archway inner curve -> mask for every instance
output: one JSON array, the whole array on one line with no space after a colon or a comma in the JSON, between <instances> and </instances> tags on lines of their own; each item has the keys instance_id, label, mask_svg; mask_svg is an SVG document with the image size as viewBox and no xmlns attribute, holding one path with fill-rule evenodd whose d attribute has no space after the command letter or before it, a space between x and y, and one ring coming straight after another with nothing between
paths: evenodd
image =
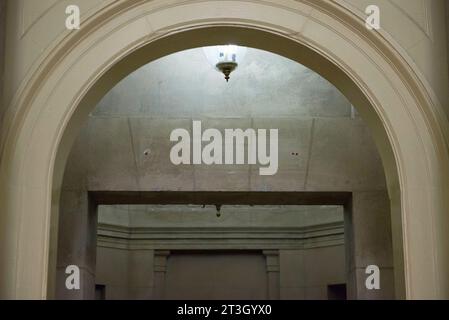
<instances>
[{"instance_id":1,"label":"archway inner curve","mask_svg":"<svg viewBox=\"0 0 449 320\"><path fill-rule=\"evenodd\" d=\"M446 271L449 258L442 244L447 242L447 218L445 214L449 206L443 194L448 190L448 166L446 144L442 132L448 127L433 116L439 112L418 77L409 74L407 62L387 44L379 50L378 44L388 42L376 33L367 34L360 19L329 3L309 5L300 2L302 10L244 2L254 10L234 12L230 7L225 19L210 2L202 2L203 10L181 10L175 6L153 10L145 9L149 16L145 16L135 2L129 1L105 9L84 26L82 33L86 38L73 36L69 45L55 49L56 53L48 58L49 67L41 69L26 88L20 111L23 117L11 126L16 130L5 143L5 154L11 155L2 166L8 180L2 181L6 191L2 205L8 213L3 220L5 226L12 224L17 227L17 235L12 235L7 229L8 247L4 251L4 270L9 276L3 292L8 296L46 297L52 286L48 275L54 267L59 193L65 161L73 140L83 121L102 96L118 81L143 64L167 54L195 47L226 43L234 43L273 52L299 62L320 74L338 87L359 110L372 131L380 151L387 177L392 209L396 266L404 260L404 285L406 293L401 295L409 298L440 297L449 295L449 280ZM12 186L20 185L19 195ZM313 20L309 15L311 10L315 10ZM36 241L28 241L30 234ZM152 7L152 1L144 4ZM34 216L26 215L33 210ZM397 60L388 59L395 55Z\"/></svg>"},{"instance_id":2,"label":"archway inner curve","mask_svg":"<svg viewBox=\"0 0 449 320\"><path fill-rule=\"evenodd\" d=\"M328 59L316 53L313 49L280 35L256 28L248 28L248 26L205 26L174 34L146 45L129 54L107 71L94 85L80 103L75 114L75 119L84 119L92 110L100 99L119 81L143 65L169 54L193 48L231 43L253 48L261 49L278 54L300 63L320 74L335 85L361 111L363 116L367 118L371 127L377 135L378 148L382 151L382 159L389 159L390 164L396 162L390 159L393 155L389 145L385 143L386 136L378 134L384 132L383 127L379 127L380 122L378 118L373 119L373 108L366 97L350 76ZM396 275L399 279L395 286L403 288L403 270L401 257L396 257ZM66 130L62 146L69 146L76 135L79 122L74 125L74 131ZM387 185L396 187L397 180L396 167L389 166L389 171L386 175L390 180ZM401 230L394 230L397 236L396 241L401 238ZM65 163L66 153L61 160L57 163ZM55 180L55 185L59 187L60 182ZM400 247L401 243L394 243ZM64 147L62 150L71 150ZM402 248L396 251L402 252ZM61 157L61 151L58 156Z\"/></svg>"}]
</instances>

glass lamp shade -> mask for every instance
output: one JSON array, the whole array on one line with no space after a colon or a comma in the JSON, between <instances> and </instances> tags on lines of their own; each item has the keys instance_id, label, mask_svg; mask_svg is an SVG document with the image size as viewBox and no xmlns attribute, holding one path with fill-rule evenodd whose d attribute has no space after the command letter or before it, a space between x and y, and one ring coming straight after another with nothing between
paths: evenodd
<instances>
[{"instance_id":1,"label":"glass lamp shade","mask_svg":"<svg viewBox=\"0 0 449 320\"><path fill-rule=\"evenodd\" d=\"M229 81L231 73L236 69L243 59L246 53L246 48L233 45L224 45L220 46L212 46L203 48L204 53L210 64L225 75L226 81Z\"/></svg>"}]
</instances>

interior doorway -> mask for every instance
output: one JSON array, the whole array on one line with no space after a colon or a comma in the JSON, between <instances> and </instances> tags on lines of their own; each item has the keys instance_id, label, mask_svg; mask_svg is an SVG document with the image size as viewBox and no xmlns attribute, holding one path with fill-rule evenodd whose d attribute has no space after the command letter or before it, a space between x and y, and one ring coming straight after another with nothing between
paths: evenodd
<instances>
[{"instance_id":1,"label":"interior doorway","mask_svg":"<svg viewBox=\"0 0 449 320\"><path fill-rule=\"evenodd\" d=\"M355 11L334 2L292 3L284 6L267 3L246 2L247 10L233 10L231 2L222 2L224 15L217 13L215 2L201 3L201 10L197 10L197 2L163 6L151 1L137 4L130 1L92 10L92 16L81 32L67 33L51 43L42 54L38 69L26 75L16 108L10 108L12 120L5 138L2 166L2 223L3 229L2 272L8 280L2 287L2 297L40 298L53 297L55 290L56 253L60 195L64 166L74 137L99 98L123 77L143 64L172 52L197 46L214 45L235 40L241 45L254 46L290 57L320 72L338 86L364 114L381 152L388 181L388 193L391 205L398 298L434 298L447 296L447 214L446 198L448 165L445 137L447 122L442 115L440 105L419 70L412 67L410 56L395 42L378 32L366 30ZM149 26L148 19L160 22L154 29Z\"/></svg>"},{"instance_id":2,"label":"interior doorway","mask_svg":"<svg viewBox=\"0 0 449 320\"><path fill-rule=\"evenodd\" d=\"M90 214L99 205L212 205L219 211L227 206L256 206L341 205L345 210L346 280L348 298L394 298L394 275L390 205L383 166L369 130L351 103L330 83L306 67L286 58L259 49L247 48L247 62L234 72L232 82L226 82L221 74L205 62L203 48L196 48L166 56L140 68L119 83L105 96L91 113L69 156L63 182L60 205L61 212L58 263L59 283L63 283L64 269L67 264L79 264L88 289L95 285L95 259L96 215ZM382 271L382 290L368 291L364 284L365 267L376 264ZM261 148L269 151L269 175L262 174L265 166L255 163L252 152L257 143L258 159ZM223 144L229 131L233 133L232 160L220 158L227 149ZM207 157L207 132L212 132L221 141ZM176 146L199 136L198 144L173 152ZM327 286L341 283L341 279L320 285L320 297L327 297ZM269 148L257 138L256 133L270 132ZM282 297L280 290L269 290L269 297ZM276 132L276 148L271 148L271 131ZM93 290L78 293L84 298L91 299ZM63 297L72 295L59 285L59 294ZM244 246L231 248L218 247L214 250L249 249ZM252 249L264 252L270 248L260 246ZM268 232L276 227L277 220L272 220ZM194 247L179 248L173 250L202 250ZM238 217L233 228L240 228ZM271 253L267 258L276 259Z\"/></svg>"},{"instance_id":3,"label":"interior doorway","mask_svg":"<svg viewBox=\"0 0 449 320\"><path fill-rule=\"evenodd\" d=\"M335 283L346 287L346 278L349 273L346 267L346 254L344 235L344 204L351 200L350 194L326 194L274 193L212 193L158 192L142 195L99 193L91 194L93 201L99 201L98 213L95 284L104 288L105 299L229 299L233 300L270 299L324 299L342 297L341 290L329 293L328 288L335 288ZM131 201L150 204L145 205L122 205ZM119 205L112 205L116 199L121 199Z\"/></svg>"}]
</instances>

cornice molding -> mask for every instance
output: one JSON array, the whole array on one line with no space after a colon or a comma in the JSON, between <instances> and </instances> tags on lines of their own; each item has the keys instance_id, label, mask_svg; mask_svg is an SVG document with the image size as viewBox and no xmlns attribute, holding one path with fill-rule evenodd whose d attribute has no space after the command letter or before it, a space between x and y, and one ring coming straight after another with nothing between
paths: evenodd
<instances>
[{"instance_id":1,"label":"cornice molding","mask_svg":"<svg viewBox=\"0 0 449 320\"><path fill-rule=\"evenodd\" d=\"M175 228L165 227L155 227L135 228L115 225L103 224L98 225L97 239L99 247L133 250L152 249L159 249L173 250L188 249L193 250L202 249L307 249L344 244L344 222L339 222L294 228L290 227L227 227L223 228L213 227L206 228L192 227Z\"/></svg>"}]
</instances>

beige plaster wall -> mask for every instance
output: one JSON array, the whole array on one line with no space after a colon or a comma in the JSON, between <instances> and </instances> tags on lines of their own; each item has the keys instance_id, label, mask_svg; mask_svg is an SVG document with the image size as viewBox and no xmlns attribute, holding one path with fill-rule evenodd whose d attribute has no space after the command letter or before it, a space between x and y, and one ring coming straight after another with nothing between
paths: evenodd
<instances>
[{"instance_id":1,"label":"beige plaster wall","mask_svg":"<svg viewBox=\"0 0 449 320\"><path fill-rule=\"evenodd\" d=\"M169 255L165 275L165 283L160 287L155 286L154 255L154 250L140 250L130 251L123 249L99 247L97 253L97 274L96 283L105 286L105 300L126 299L148 300L155 299L260 299L268 299L267 290L268 284L266 258L260 251L227 251L222 252L200 251L189 254L189 251L180 251ZM277 292L280 300L328 300L328 285L345 284L346 280L345 259L345 250L343 245L335 245L320 248L279 250L279 266ZM164 292L162 297L156 295L160 291Z\"/></svg>"},{"instance_id":2,"label":"beige plaster wall","mask_svg":"<svg viewBox=\"0 0 449 320\"><path fill-rule=\"evenodd\" d=\"M3 99L4 79L4 69L6 61L5 56L5 52L6 20L6 0L1 0L0 3L0 124L1 122L3 113L5 108Z\"/></svg>"},{"instance_id":3,"label":"beige plaster wall","mask_svg":"<svg viewBox=\"0 0 449 320\"><path fill-rule=\"evenodd\" d=\"M99 224L95 283L105 285L105 299L269 299L269 292L278 299L328 299L328 285L346 284L345 252L343 228L343 208L338 206L223 206L221 217L217 218L213 206L202 207L191 205L135 205L100 206L98 214Z\"/></svg>"},{"instance_id":4,"label":"beige plaster wall","mask_svg":"<svg viewBox=\"0 0 449 320\"><path fill-rule=\"evenodd\" d=\"M444 107L447 115L449 115L449 88L447 42L447 35L445 9L447 1L442 0L341 0L350 6L352 10L362 15L368 5L374 4L378 5L381 11L381 28L389 34L411 58L413 62L433 88L441 103Z\"/></svg>"},{"instance_id":5,"label":"beige plaster wall","mask_svg":"<svg viewBox=\"0 0 449 320\"><path fill-rule=\"evenodd\" d=\"M333 285L346 283L345 254L345 249L343 245L329 246L306 250L280 250L280 298L286 300L328 300L328 286Z\"/></svg>"},{"instance_id":6,"label":"beige plaster wall","mask_svg":"<svg viewBox=\"0 0 449 320\"><path fill-rule=\"evenodd\" d=\"M449 3L447 1L446 4L446 33L447 39L446 38L447 49L449 53ZM448 55L448 61L449 59L449 54Z\"/></svg>"},{"instance_id":7,"label":"beige plaster wall","mask_svg":"<svg viewBox=\"0 0 449 320\"><path fill-rule=\"evenodd\" d=\"M239 300L248 299L263 300L268 298L267 289L266 263L265 258L262 252L254 253L188 253L180 253L173 253L168 257L166 274L164 298L171 299L223 299L230 300L241 299Z\"/></svg>"},{"instance_id":8,"label":"beige plaster wall","mask_svg":"<svg viewBox=\"0 0 449 320\"><path fill-rule=\"evenodd\" d=\"M260 251L239 251L217 252L200 251L193 253L179 251L168 256L164 288L155 288L154 271L154 250L148 250L130 251L122 249L98 247L97 283L105 286L105 300L126 299L150 300L154 299L245 299L268 299L267 289L268 285L266 258ZM344 284L346 280L345 274L344 245L310 249L279 250L279 263L278 284L276 289L281 300L328 300L328 285ZM157 296L158 290L162 290L165 294L161 297ZM135 255L139 256L135 263L131 262ZM334 268L328 268L330 263Z\"/></svg>"},{"instance_id":9,"label":"beige plaster wall","mask_svg":"<svg viewBox=\"0 0 449 320\"><path fill-rule=\"evenodd\" d=\"M348 273L362 275L367 264L376 264L382 267L385 274L384 298L393 297L394 287L389 206L383 169L378 152L367 127L346 98L332 85L314 72L291 60L261 50L249 49L244 61L227 84L223 76L209 65L201 49L193 49L164 57L141 68L115 86L93 110L85 127L76 141L66 167L61 202L60 233L66 237L60 240L59 259L60 270L74 259L83 265L87 258L70 256L69 251L78 245L66 238L73 228L72 212L78 211L79 219L87 214L86 191L147 191L151 190L200 191L358 191L356 212L345 217L355 229L354 236L356 258L348 260ZM192 120L203 120L203 128L279 128L279 171L275 176L260 177L256 165L216 166L175 166L169 160L170 147L174 144L168 140L172 129L181 128L191 131ZM248 226L270 228L289 223L321 224L327 221L326 209L315 213L305 214L284 212L278 219L261 213L248 217L246 211L225 215L220 221L220 227L239 228L249 221ZM136 215L109 215L115 219L133 217L134 222L123 220L122 224L143 227L159 227L165 218L169 224L179 219L178 227L210 227L214 221L194 219L196 211L179 217L169 212L152 211L160 220L156 221ZM352 295L364 290L363 281L350 283ZM100 209L100 221L107 221L108 215ZM317 291L327 293L325 285L315 285ZM311 295L302 289L305 297ZM71 248L67 253L61 248Z\"/></svg>"},{"instance_id":10,"label":"beige plaster wall","mask_svg":"<svg viewBox=\"0 0 449 320\"><path fill-rule=\"evenodd\" d=\"M401 163L402 172L408 172L407 176L408 180L401 178L402 182L410 182L410 178L413 180L412 187L405 190L400 191L404 194L400 194L409 196L403 201L413 202L415 205L410 206L401 213L404 215L412 215L417 224L409 225L402 225L406 229L410 228L414 230L413 235L418 234L422 236L415 239L403 239L409 242L407 246L410 250L405 252L406 260L405 262L408 266L409 273L407 294L411 297L434 297L442 294L447 291L447 282L445 278L444 272L438 270L445 270L444 266L448 260L445 254L444 246L445 232L446 219L443 214L447 204L446 202L442 201L444 195L447 190L447 184L440 188L440 183L434 179L437 190L433 189L429 184L422 187L415 181L414 176L419 181L427 181L425 177L421 176L418 172L429 172L432 176L441 174L435 168L446 168L437 160L445 157L445 153L446 149L442 147L443 152L435 156L432 150L437 150L442 144L434 142L440 138L430 137L426 136L426 132L434 130L427 128L426 130L421 115L414 118L422 120L415 128L421 132L426 138L423 143L427 143L428 149L423 149L421 154L427 156L426 159L431 159L435 160L434 165L422 166L416 163L410 164L413 167ZM13 261L5 267L5 275L10 275L5 281L3 293L9 296L19 295L24 296L44 297L46 294L45 284L46 278L45 272L47 265L45 255L48 251L44 241L47 237L47 232L49 227L44 221L49 220L47 216L49 208L48 200L39 202L37 199L46 197L49 189L46 185L36 183L43 180L35 178L27 187L37 190L38 194L34 193L32 199L37 201L26 204L26 207L19 206L21 196L16 191L20 189L25 191L29 190L18 182L12 186L5 187L6 195L2 202L7 203L4 207L11 211L6 211L2 217L2 221L9 226L16 226L4 236L7 241L2 249L2 253L7 257L7 261ZM27 1L8 1L8 22L7 59L9 71L8 70L7 100L11 101L11 97L19 91L16 90L23 81L25 75L31 75L31 70L35 71L40 64L38 57L42 57L53 50L48 45L57 33L63 36L64 28L60 16L65 2L38 2L29 0ZM411 127L404 117L403 126L399 123L389 134L400 136L400 144L397 140L394 149L399 149L405 154L409 155L410 159L414 158L406 147L409 147L418 150L420 147L413 143L417 140L402 139L409 134L400 131ZM437 234L432 243L440 243L434 246L435 255L429 253L428 258L422 259L423 254L417 254L420 252L425 252L420 244L423 240L430 239L431 233L431 225L437 228ZM26 268L15 271L15 263L23 261L31 261L34 252L38 252L41 254L36 271ZM27 207L34 208L40 208L34 220L30 220L30 224L34 227L26 227L21 225L22 222L27 220L16 216L25 212ZM19 236L23 238L19 240L15 235L19 229L28 234L32 231L35 236L41 240L37 243L42 243L41 247L34 247L26 241L21 234ZM422 275L416 273L415 270L434 270L436 274L430 274L431 279L418 280ZM100 1L79 1L93 10L88 13L93 13L95 9L99 8ZM24 161L25 156L18 161L13 162L14 166L8 162L4 167L2 158L2 167L12 171L16 169L18 163ZM394 20L395 26L400 27L405 15L394 16ZM10 114L9 120L2 124L2 138L4 137L10 120L13 114ZM42 154L41 161L47 163L51 162L51 156L47 154ZM426 108L429 107L430 112L436 111L429 104L425 97L420 103L424 103ZM23 18L26 12L25 7L31 14L31 23ZM442 10L437 10L437 19L433 18L432 21L441 21ZM407 26L406 30L408 34L413 35L417 34L414 29ZM391 196L395 197L396 201L393 205L398 209L399 203L399 197L396 193ZM420 219L422 214L417 214L420 212L429 212L429 220L425 218ZM307 29L308 32L314 32L321 29L317 28L316 24L313 24L313 28ZM399 82L394 82L398 87L400 81L393 75L389 74L388 79L395 79ZM18 144L22 149L18 149L17 153L22 154L18 151L25 149L26 142ZM26 250L20 250L20 254L15 251L16 246L12 244L16 244L21 248L26 248ZM388 64L383 61L380 66L380 70L384 70ZM380 108L388 114L388 120L394 120L389 113L387 108L384 109ZM47 168L38 172L43 174L52 171ZM358 65L354 65L356 74L362 68ZM413 170L421 167L431 168L433 170ZM53 141L56 135L52 135L49 139L43 139L46 141ZM7 177L10 171L2 172L2 177ZM232 16L232 10L225 10L224 16L228 13ZM371 86L380 90L382 86L380 84ZM5 155L8 157L13 154L17 154L16 150ZM400 100L396 100L399 105L410 105L410 103L405 103L401 104ZM431 207L431 203L438 203L436 208ZM286 1L286 5L291 5L296 2L291 2ZM43 3L46 7L35 9ZM426 68L429 73L436 69ZM19 279L20 284L10 279ZM418 197L410 197L412 194L416 196L422 195L422 198ZM418 283L416 287L411 285L412 282ZM151 2L156 5L163 3L161 2ZM421 65L419 69L424 70L426 67ZM411 112L415 117L420 113ZM427 59L427 61L433 63L434 59ZM34 176L39 174L32 172L28 172ZM365 49L372 54L367 45ZM434 48L425 47L432 52ZM413 104L418 103L411 98L414 101L409 101ZM39 225L38 230L34 229L38 223ZM111 2L105 1L101 4L106 4ZM445 176L446 172L442 172L441 176ZM443 283L438 282L438 279L442 279ZM418 89L419 92L426 91L422 89ZM345 29L348 34L352 34L351 32ZM440 4L443 2L439 1L434 3ZM416 171L416 175L409 174ZM363 71L358 74L363 76ZM305 36L311 36L307 32ZM404 94L405 90L399 90ZM328 37L328 44L331 44ZM19 110L9 110L13 112ZM423 211L420 209L422 204ZM322 35L321 32L316 35ZM37 112L42 110L33 110ZM409 6L408 3L403 5ZM22 23L26 20L26 24ZM24 28L24 24L28 27ZM60 25L60 29L56 26ZM394 98L390 100L394 102ZM370 96L375 96L375 93ZM430 150L428 155L427 150ZM424 158L423 162L427 161ZM49 113L54 115L56 113ZM410 130L414 133L416 131ZM425 190L427 192L420 192ZM30 196L27 200L32 198ZM409 267L413 265L413 268ZM344 60L349 61L349 59ZM425 199L425 201L420 200Z\"/></svg>"},{"instance_id":11,"label":"beige plaster wall","mask_svg":"<svg viewBox=\"0 0 449 320\"><path fill-rule=\"evenodd\" d=\"M135 250L131 251L124 249L105 247L98 247L97 252L97 263L95 283L105 285L105 300L128 299L153 299L154 277L154 251L149 249L143 250Z\"/></svg>"}]
</instances>

